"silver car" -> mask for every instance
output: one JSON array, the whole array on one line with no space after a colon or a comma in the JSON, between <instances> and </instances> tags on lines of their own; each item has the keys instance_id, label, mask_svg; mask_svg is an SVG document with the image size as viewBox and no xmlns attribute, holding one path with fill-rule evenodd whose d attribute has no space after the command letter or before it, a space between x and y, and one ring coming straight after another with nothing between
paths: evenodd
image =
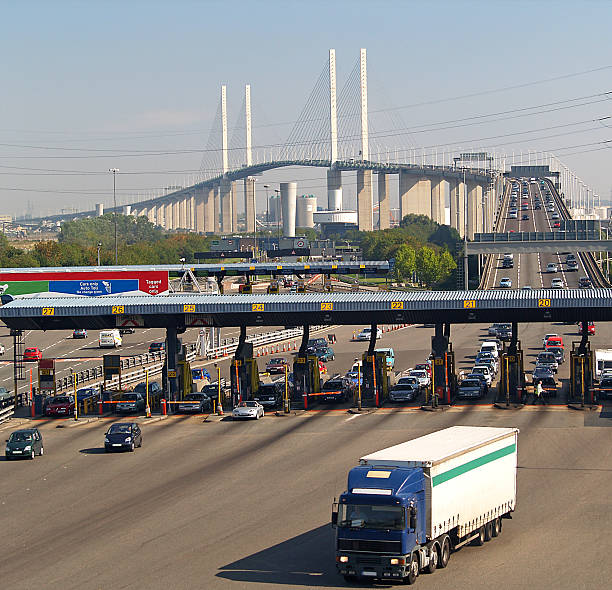
<instances>
[{"instance_id":1,"label":"silver car","mask_svg":"<svg viewBox=\"0 0 612 590\"><path fill-rule=\"evenodd\" d=\"M239 403L239 405L234 408L232 412L232 417L234 420L241 419L259 419L260 417L264 417L264 407L256 401L244 401Z\"/></svg>"}]
</instances>

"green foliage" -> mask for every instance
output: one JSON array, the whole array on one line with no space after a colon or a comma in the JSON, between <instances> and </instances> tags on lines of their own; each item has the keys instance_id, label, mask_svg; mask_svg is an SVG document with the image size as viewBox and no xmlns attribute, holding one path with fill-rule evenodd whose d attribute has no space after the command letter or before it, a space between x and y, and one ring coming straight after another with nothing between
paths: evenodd
<instances>
[{"instance_id":1,"label":"green foliage","mask_svg":"<svg viewBox=\"0 0 612 590\"><path fill-rule=\"evenodd\" d=\"M110 214L102 217L68 222L62 226L62 231L58 242L52 241L38 242L30 252L16 248L10 245L4 236L0 236L0 266L21 268L45 266L96 266L98 251L97 243L101 243L100 254L100 264L110 266L115 264L114 229L114 217ZM143 217L118 216L118 245L119 263L128 265L145 264L177 264L182 257L188 262L194 262L194 252L209 250L212 238L193 234L166 234Z\"/></svg>"}]
</instances>

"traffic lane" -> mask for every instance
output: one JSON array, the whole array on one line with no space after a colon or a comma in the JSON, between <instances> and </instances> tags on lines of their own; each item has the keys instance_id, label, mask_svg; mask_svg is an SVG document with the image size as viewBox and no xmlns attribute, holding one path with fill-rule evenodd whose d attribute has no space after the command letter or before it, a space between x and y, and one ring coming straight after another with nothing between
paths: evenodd
<instances>
[{"instance_id":1,"label":"traffic lane","mask_svg":"<svg viewBox=\"0 0 612 590\"><path fill-rule=\"evenodd\" d=\"M452 556L449 568L418 580L424 588L447 588L450 584L484 589L511 579L516 587L593 587L611 575L606 544L595 544L590 552L575 552L575 541L612 523L609 496L612 468L610 454L591 452L602 445L608 433L605 428L583 427L583 415L569 412L543 412L538 409L515 413L469 410L431 414L382 411L350 419L333 413L283 419L267 418L256 423L197 424L192 421L153 425L144 430L144 447L133 453L107 455L83 452L101 447L101 427L83 431L78 441L59 440L64 431L43 432L51 453L33 462L0 462L0 469L10 469L13 477L0 479L2 494L9 501L0 517L8 542L0 559L5 584L20 587L71 588L94 587L145 587L268 588L272 586L343 588L347 586L335 572L332 531L328 524L331 501L345 488L347 471L365 454L454 424L520 427L517 510L512 521L506 521L502 535L482 548L467 547ZM61 569L57 565L59 543L63 548ZM82 482L77 500L74 496L74 482ZM572 563L574 575L567 577L567 563ZM24 493L28 499L28 511L22 510ZM545 540L555 538L554 552Z\"/></svg>"}]
</instances>

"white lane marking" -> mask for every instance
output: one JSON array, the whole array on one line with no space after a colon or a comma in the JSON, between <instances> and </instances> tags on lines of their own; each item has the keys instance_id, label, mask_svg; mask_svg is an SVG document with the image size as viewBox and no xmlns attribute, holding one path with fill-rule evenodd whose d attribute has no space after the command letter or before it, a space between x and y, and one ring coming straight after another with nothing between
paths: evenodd
<instances>
[{"instance_id":1,"label":"white lane marking","mask_svg":"<svg viewBox=\"0 0 612 590\"><path fill-rule=\"evenodd\" d=\"M359 417L362 414L354 414L344 420L346 422L354 419Z\"/></svg>"}]
</instances>

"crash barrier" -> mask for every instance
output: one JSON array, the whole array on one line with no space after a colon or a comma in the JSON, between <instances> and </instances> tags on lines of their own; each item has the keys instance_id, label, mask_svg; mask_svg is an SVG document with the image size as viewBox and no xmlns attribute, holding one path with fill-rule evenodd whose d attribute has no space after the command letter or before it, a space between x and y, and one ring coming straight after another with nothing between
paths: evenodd
<instances>
[{"instance_id":1,"label":"crash barrier","mask_svg":"<svg viewBox=\"0 0 612 590\"><path fill-rule=\"evenodd\" d=\"M279 330L253 335L247 336L246 342L251 343L254 348L288 340L296 339L302 337L303 332L302 328L292 328L294 329ZM221 346L209 349L202 354L209 360L230 356L235 352L238 346L239 338L225 339ZM322 326L310 326L310 334L330 328L331 326L320 325ZM283 352L280 348L276 348L276 353ZM270 353L274 353L273 349Z\"/></svg>"},{"instance_id":2,"label":"crash barrier","mask_svg":"<svg viewBox=\"0 0 612 590\"><path fill-rule=\"evenodd\" d=\"M0 423L11 418L13 416L14 412L14 405L10 405L0 410Z\"/></svg>"},{"instance_id":3,"label":"crash barrier","mask_svg":"<svg viewBox=\"0 0 612 590\"><path fill-rule=\"evenodd\" d=\"M59 392L63 390L74 388L75 380L77 386L82 385L91 381L103 378L103 366L99 365L88 369L73 373L65 377L58 379L56 383L56 391ZM161 350L160 352L147 353L121 359L121 371L134 367L148 365L157 362L163 362L166 354ZM190 361L194 360L196 355L196 344L187 344L187 360ZM112 380L118 382L117 377Z\"/></svg>"}]
</instances>

